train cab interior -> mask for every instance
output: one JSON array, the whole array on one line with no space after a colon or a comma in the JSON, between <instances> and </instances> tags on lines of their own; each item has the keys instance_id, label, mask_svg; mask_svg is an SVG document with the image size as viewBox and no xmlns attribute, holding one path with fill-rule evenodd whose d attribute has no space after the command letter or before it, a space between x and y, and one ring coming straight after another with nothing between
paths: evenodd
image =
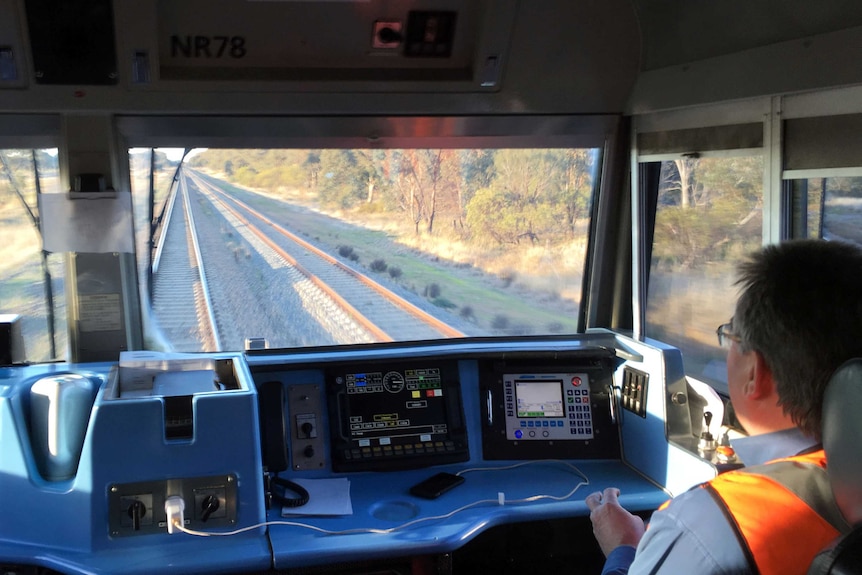
<instances>
[{"instance_id":1,"label":"train cab interior","mask_svg":"<svg viewBox=\"0 0 862 575\"><path fill-rule=\"evenodd\" d=\"M0 0L0 572L19 574L281 573L298 575L599 574L603 564L584 499L591 492L618 486L621 505L645 519L668 499L745 462L729 443L742 433L728 400L726 357L714 330L734 314L734 264L760 246L795 238L862 241L862 2L805 1L557 0ZM858 463L841 476L852 506ZM851 403L839 402L834 421L853 422ZM846 438L834 450L854 459Z\"/></svg>"}]
</instances>

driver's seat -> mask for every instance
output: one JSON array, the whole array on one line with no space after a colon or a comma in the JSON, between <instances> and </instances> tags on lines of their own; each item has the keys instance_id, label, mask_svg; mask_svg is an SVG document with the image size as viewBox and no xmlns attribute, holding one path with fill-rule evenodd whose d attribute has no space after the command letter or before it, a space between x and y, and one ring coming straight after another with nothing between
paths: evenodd
<instances>
[{"instance_id":1,"label":"driver's seat","mask_svg":"<svg viewBox=\"0 0 862 575\"><path fill-rule=\"evenodd\" d=\"M816 556L808 571L808 575L862 575L862 357L847 362L837 369L830 380L824 397L822 438L827 460L827 468L833 493L837 504L847 522L853 527L851 531L837 538L831 545Z\"/></svg>"}]
</instances>

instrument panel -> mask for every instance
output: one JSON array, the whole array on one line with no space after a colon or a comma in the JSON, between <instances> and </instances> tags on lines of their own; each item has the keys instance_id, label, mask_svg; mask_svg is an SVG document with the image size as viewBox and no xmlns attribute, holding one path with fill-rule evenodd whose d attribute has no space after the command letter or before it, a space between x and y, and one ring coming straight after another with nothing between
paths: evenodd
<instances>
[{"instance_id":1,"label":"instrument panel","mask_svg":"<svg viewBox=\"0 0 862 575\"><path fill-rule=\"evenodd\" d=\"M358 364L327 371L327 387L332 443L332 463L334 471L360 471L420 467L468 460L469 455L457 363L453 361L428 360L423 362Z\"/></svg>"}]
</instances>

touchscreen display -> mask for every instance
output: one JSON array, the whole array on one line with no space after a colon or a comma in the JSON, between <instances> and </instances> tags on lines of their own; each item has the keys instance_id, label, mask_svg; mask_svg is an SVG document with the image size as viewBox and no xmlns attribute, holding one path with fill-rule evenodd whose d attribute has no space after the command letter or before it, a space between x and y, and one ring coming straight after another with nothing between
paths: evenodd
<instances>
[{"instance_id":1,"label":"touchscreen display","mask_svg":"<svg viewBox=\"0 0 862 575\"><path fill-rule=\"evenodd\" d=\"M536 382L532 381L515 380L515 391L517 406L517 418L551 418L563 417L564 409L561 380Z\"/></svg>"}]
</instances>

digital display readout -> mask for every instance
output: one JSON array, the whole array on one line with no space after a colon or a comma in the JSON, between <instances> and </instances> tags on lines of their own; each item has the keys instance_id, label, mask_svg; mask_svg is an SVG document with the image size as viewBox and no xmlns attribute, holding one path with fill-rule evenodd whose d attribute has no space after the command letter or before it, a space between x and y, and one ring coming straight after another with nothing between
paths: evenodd
<instances>
[{"instance_id":1,"label":"digital display readout","mask_svg":"<svg viewBox=\"0 0 862 575\"><path fill-rule=\"evenodd\" d=\"M517 418L556 418L563 417L565 413L563 400L561 380L549 381L527 381L515 380L515 391L517 407Z\"/></svg>"}]
</instances>

